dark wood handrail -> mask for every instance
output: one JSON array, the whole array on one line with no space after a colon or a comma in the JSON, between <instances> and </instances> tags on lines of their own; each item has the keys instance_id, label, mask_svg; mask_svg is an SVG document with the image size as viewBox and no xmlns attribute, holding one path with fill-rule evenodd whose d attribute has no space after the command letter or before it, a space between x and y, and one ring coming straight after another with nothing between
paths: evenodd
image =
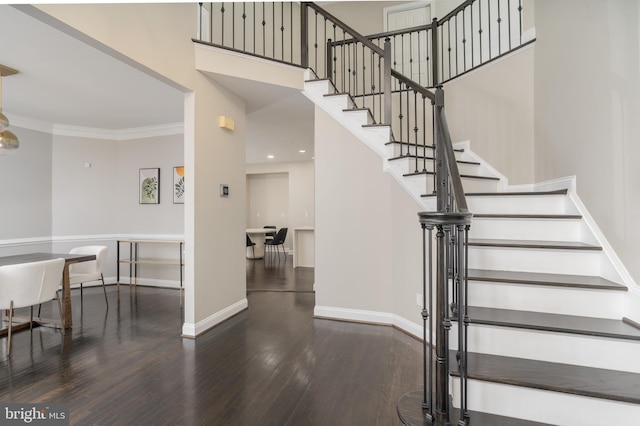
<instances>
[{"instance_id":1,"label":"dark wood handrail","mask_svg":"<svg viewBox=\"0 0 640 426\"><path fill-rule=\"evenodd\" d=\"M469 212L465 194L464 191L453 148L444 108L441 108L440 112L437 116L440 121L440 127L442 131L440 134L443 139L442 143L444 147L444 151L447 162L454 198L456 202L458 212L466 213Z\"/></svg>"},{"instance_id":2,"label":"dark wood handrail","mask_svg":"<svg viewBox=\"0 0 640 426\"><path fill-rule=\"evenodd\" d=\"M313 9L328 19L348 33L354 38L373 51L379 55L384 57L384 50L375 44L346 24L331 14L327 11L316 4L312 2L303 2L300 4L304 7L308 7Z\"/></svg>"},{"instance_id":3,"label":"dark wood handrail","mask_svg":"<svg viewBox=\"0 0 640 426\"><path fill-rule=\"evenodd\" d=\"M435 94L426 88L422 86L418 83L412 80L400 73L392 69L391 70L391 75L406 85L412 90L414 90L419 93L424 97L428 98L433 101L435 100Z\"/></svg>"},{"instance_id":4,"label":"dark wood handrail","mask_svg":"<svg viewBox=\"0 0 640 426\"><path fill-rule=\"evenodd\" d=\"M462 11L467 7L473 4L475 0L466 0L461 4L446 15L442 18L438 20L438 26L440 26L445 22L450 19L461 11Z\"/></svg>"}]
</instances>

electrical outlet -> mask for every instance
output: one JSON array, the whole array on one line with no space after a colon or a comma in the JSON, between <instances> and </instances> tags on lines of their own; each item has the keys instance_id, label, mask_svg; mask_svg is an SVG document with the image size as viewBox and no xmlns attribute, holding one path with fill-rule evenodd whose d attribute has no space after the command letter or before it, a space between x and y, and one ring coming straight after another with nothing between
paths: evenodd
<instances>
[{"instance_id":1,"label":"electrical outlet","mask_svg":"<svg viewBox=\"0 0 640 426\"><path fill-rule=\"evenodd\" d=\"M419 293L417 293L416 296L416 304L421 307L422 307L423 301L422 303L423 295Z\"/></svg>"}]
</instances>

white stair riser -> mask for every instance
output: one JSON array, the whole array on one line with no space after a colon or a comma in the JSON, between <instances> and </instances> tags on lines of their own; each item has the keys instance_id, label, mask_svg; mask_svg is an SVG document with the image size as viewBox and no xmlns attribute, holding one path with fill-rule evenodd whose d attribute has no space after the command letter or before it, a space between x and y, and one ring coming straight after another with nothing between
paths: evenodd
<instances>
[{"instance_id":1,"label":"white stair riser","mask_svg":"<svg viewBox=\"0 0 640 426\"><path fill-rule=\"evenodd\" d=\"M431 157L433 156L433 149L419 145L420 146L413 146L402 145L398 143L389 144L391 151L391 157L397 157L409 154L411 155L415 155ZM454 153L457 160L462 160L464 153L459 151L455 151Z\"/></svg>"},{"instance_id":2,"label":"white stair riser","mask_svg":"<svg viewBox=\"0 0 640 426\"><path fill-rule=\"evenodd\" d=\"M624 310L625 292L618 291L525 284L476 281L470 280L468 299L471 305L481 307L529 311L614 319L620 319L620 312Z\"/></svg>"},{"instance_id":3,"label":"white stair riser","mask_svg":"<svg viewBox=\"0 0 640 426\"><path fill-rule=\"evenodd\" d=\"M372 124L373 121L367 110L354 110L350 111L343 111L345 118L357 124L361 125L365 125Z\"/></svg>"},{"instance_id":4,"label":"white stair riser","mask_svg":"<svg viewBox=\"0 0 640 426\"><path fill-rule=\"evenodd\" d=\"M467 197L469 208L473 213L491 213L514 214L518 213L523 214L566 214L565 201L565 196L551 195L544 196L540 195L538 196L471 196Z\"/></svg>"},{"instance_id":5,"label":"white stair riser","mask_svg":"<svg viewBox=\"0 0 640 426\"><path fill-rule=\"evenodd\" d=\"M350 98L347 95L342 94L338 95L334 95L324 96L324 97L332 106L341 110L347 109L354 108L354 106Z\"/></svg>"},{"instance_id":6,"label":"white stair riser","mask_svg":"<svg viewBox=\"0 0 640 426\"><path fill-rule=\"evenodd\" d=\"M314 80L305 82L305 90L312 91L318 94L324 95L330 93L331 89L331 83L327 80Z\"/></svg>"},{"instance_id":7,"label":"white stair riser","mask_svg":"<svg viewBox=\"0 0 640 426\"><path fill-rule=\"evenodd\" d=\"M616 370L640 373L640 363L636 360L640 359L640 341L633 341L556 332L531 330L475 324L470 324L468 332L468 348L470 352L481 353L510 357L532 359L543 361L597 368L612 369L614 365ZM457 348L457 321L451 329L449 346L453 349Z\"/></svg>"},{"instance_id":8,"label":"white stair riser","mask_svg":"<svg viewBox=\"0 0 640 426\"><path fill-rule=\"evenodd\" d=\"M433 161L430 159L424 160L419 157L416 163L416 157L407 157L405 158L400 158L394 159L390 162L396 163L405 170L405 173L410 173L415 171L417 166L418 171L425 169L432 172L434 168ZM464 163L458 163L458 167L460 174L474 175L479 176L485 176L479 165Z\"/></svg>"},{"instance_id":9,"label":"white stair riser","mask_svg":"<svg viewBox=\"0 0 640 426\"><path fill-rule=\"evenodd\" d=\"M470 238L495 239L532 240L555 241L580 241L580 236L581 225L579 220L561 219L517 219L495 218L479 218L473 217L472 224L470 230Z\"/></svg>"},{"instance_id":10,"label":"white stair riser","mask_svg":"<svg viewBox=\"0 0 640 426\"><path fill-rule=\"evenodd\" d=\"M494 180L465 178L461 178L465 191L472 191L476 192L485 191L496 191L499 185L499 182ZM425 190L423 194L432 193L433 189L433 174L426 177L423 175L418 175L416 176L408 176L404 179L411 180L416 180L420 182L426 182Z\"/></svg>"},{"instance_id":11,"label":"white stair riser","mask_svg":"<svg viewBox=\"0 0 640 426\"><path fill-rule=\"evenodd\" d=\"M468 385L468 409L476 411L481 411L511 417L525 419L560 426L592 426L613 425L631 425L640 417L640 405L535 389L474 380L469 380ZM453 395L454 406L459 407L459 397L460 393L459 380L454 379L451 387Z\"/></svg>"},{"instance_id":12,"label":"white stair riser","mask_svg":"<svg viewBox=\"0 0 640 426\"><path fill-rule=\"evenodd\" d=\"M468 268L477 269L522 271L581 275L600 275L600 266L602 259L602 251L582 250L536 249L480 247L469 246Z\"/></svg>"}]
</instances>

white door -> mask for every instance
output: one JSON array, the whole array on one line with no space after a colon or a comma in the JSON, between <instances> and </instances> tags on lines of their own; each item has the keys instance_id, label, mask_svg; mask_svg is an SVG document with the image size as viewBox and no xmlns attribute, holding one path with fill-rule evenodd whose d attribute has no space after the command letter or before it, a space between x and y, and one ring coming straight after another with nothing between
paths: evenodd
<instances>
[{"instance_id":1,"label":"white door","mask_svg":"<svg viewBox=\"0 0 640 426\"><path fill-rule=\"evenodd\" d=\"M426 31L407 33L403 37L397 36L392 39L393 59L395 63L395 69L413 80L427 86L428 65L427 61L428 53ZM431 3L419 2L384 8L385 31L393 31L427 25L431 23Z\"/></svg>"}]
</instances>

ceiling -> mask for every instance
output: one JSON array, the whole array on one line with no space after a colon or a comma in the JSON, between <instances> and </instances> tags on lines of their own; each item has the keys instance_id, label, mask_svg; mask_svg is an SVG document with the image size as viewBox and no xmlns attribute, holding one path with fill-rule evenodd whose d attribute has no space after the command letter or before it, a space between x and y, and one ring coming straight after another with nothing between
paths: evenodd
<instances>
[{"instance_id":1,"label":"ceiling","mask_svg":"<svg viewBox=\"0 0 640 426\"><path fill-rule=\"evenodd\" d=\"M173 125L183 122L183 92L113 57L46 24L11 6L0 4L0 64L16 69L20 73L2 78L2 109L12 123L37 123L43 126L64 126L111 131L119 131L159 126ZM313 154L313 107L299 91L229 77L213 76L247 102L247 163L253 163L310 160ZM267 159L268 154L274 155L274 159Z\"/></svg>"}]
</instances>

